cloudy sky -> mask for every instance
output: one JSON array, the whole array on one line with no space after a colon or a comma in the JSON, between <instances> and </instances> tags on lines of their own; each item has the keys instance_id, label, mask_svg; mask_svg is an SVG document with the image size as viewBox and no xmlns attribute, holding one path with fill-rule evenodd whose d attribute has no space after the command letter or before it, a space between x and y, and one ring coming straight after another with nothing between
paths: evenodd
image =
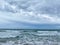
<instances>
[{"instance_id":1,"label":"cloudy sky","mask_svg":"<svg viewBox=\"0 0 60 45\"><path fill-rule=\"evenodd\" d=\"M59 29L60 27L60 0L0 0L0 28L19 28L22 29L20 28L28 29L26 28L32 29L30 28L35 29L53 29L51 28L55 29Z\"/></svg>"}]
</instances>

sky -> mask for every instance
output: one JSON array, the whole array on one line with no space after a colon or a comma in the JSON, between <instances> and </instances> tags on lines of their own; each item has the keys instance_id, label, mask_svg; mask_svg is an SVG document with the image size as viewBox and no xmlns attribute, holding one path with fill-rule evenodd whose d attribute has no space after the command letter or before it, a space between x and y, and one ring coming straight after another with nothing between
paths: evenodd
<instances>
[{"instance_id":1,"label":"sky","mask_svg":"<svg viewBox=\"0 0 60 45\"><path fill-rule=\"evenodd\" d=\"M0 28L14 28L27 29L60 29L60 0L0 0Z\"/></svg>"}]
</instances>

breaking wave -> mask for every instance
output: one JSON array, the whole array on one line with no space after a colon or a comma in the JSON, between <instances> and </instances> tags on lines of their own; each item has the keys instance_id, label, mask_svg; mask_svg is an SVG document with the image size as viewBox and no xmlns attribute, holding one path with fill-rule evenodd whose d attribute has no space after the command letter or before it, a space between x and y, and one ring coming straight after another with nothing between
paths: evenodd
<instances>
[{"instance_id":1,"label":"breaking wave","mask_svg":"<svg viewBox=\"0 0 60 45\"><path fill-rule=\"evenodd\" d=\"M4 31L5 30L1 31L0 32L0 44L3 45L59 45L60 43L59 44L60 40L60 32L56 31L40 31L28 30L24 31L26 30L8 30Z\"/></svg>"}]
</instances>

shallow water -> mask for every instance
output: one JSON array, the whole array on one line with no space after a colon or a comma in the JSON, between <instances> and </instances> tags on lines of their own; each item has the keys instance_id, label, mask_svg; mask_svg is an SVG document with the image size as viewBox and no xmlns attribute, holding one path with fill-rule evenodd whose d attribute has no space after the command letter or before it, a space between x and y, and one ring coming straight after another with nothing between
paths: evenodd
<instances>
[{"instance_id":1,"label":"shallow water","mask_svg":"<svg viewBox=\"0 0 60 45\"><path fill-rule=\"evenodd\" d=\"M60 45L60 32L58 31L41 31L27 30L2 30L4 31L0 31L0 45Z\"/></svg>"}]
</instances>

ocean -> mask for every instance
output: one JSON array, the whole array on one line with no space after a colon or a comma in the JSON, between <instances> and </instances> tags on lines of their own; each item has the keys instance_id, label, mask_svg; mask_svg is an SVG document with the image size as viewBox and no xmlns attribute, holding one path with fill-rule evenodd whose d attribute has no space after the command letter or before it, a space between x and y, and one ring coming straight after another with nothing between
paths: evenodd
<instances>
[{"instance_id":1,"label":"ocean","mask_svg":"<svg viewBox=\"0 0 60 45\"><path fill-rule=\"evenodd\" d=\"M0 30L0 45L60 45L60 31L49 31L47 30L48 31L36 30L32 29L34 30L28 30L24 29L26 30Z\"/></svg>"}]
</instances>

